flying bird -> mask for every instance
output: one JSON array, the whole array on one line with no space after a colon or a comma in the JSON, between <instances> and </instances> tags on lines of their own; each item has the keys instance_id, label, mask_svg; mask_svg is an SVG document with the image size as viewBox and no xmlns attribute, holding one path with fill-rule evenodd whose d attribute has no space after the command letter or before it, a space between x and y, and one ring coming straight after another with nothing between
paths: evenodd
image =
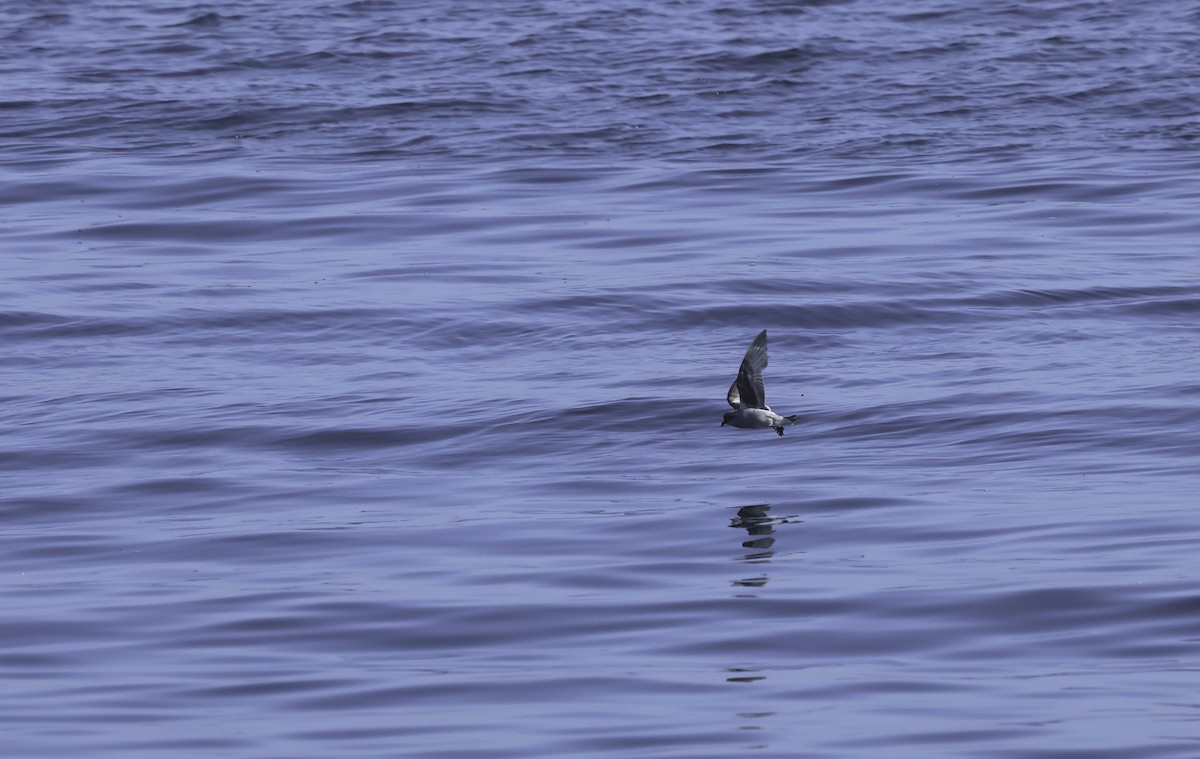
<instances>
[{"instance_id":1,"label":"flying bird","mask_svg":"<svg viewBox=\"0 0 1200 759\"><path fill-rule=\"evenodd\" d=\"M801 418L796 415L782 416L772 411L766 403L762 372L768 366L767 332L764 328L749 346L741 363L737 377L727 393L727 401L734 410L725 414L721 427L727 424L742 428L773 428L781 437L784 433L783 427L794 423Z\"/></svg>"}]
</instances>

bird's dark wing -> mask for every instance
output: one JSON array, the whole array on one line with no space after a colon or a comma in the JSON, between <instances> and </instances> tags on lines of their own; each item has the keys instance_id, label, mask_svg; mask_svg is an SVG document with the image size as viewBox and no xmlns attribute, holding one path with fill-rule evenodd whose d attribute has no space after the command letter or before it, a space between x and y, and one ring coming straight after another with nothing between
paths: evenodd
<instances>
[{"instance_id":1,"label":"bird's dark wing","mask_svg":"<svg viewBox=\"0 0 1200 759\"><path fill-rule=\"evenodd\" d=\"M764 384L762 374L768 363L767 346L767 333L765 328L755 339L747 350L739 369L738 375L727 395L727 401L733 408L766 408Z\"/></svg>"}]
</instances>

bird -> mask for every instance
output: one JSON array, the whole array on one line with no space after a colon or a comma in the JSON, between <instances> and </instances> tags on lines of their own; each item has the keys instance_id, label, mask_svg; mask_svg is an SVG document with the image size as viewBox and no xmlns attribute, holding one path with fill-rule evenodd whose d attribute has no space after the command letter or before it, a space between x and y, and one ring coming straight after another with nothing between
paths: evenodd
<instances>
[{"instance_id":1,"label":"bird","mask_svg":"<svg viewBox=\"0 0 1200 759\"><path fill-rule=\"evenodd\" d=\"M739 368L738 374L727 394L727 401L734 410L724 414L722 426L727 424L742 428L773 428L780 437L784 435L784 426L791 425L801 418L797 415L783 416L773 412L766 403L762 372L768 366L767 330L763 329L757 336L746 351Z\"/></svg>"}]
</instances>

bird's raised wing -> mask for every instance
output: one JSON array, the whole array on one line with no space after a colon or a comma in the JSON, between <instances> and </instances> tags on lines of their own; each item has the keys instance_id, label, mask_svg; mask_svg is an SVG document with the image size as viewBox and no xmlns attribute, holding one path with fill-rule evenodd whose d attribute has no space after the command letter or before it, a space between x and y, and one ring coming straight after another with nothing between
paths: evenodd
<instances>
[{"instance_id":1,"label":"bird's raised wing","mask_svg":"<svg viewBox=\"0 0 1200 759\"><path fill-rule=\"evenodd\" d=\"M741 363L738 374L727 395L727 401L733 408L766 408L764 383L762 373L768 364L767 341L767 331L764 329L749 346Z\"/></svg>"}]
</instances>

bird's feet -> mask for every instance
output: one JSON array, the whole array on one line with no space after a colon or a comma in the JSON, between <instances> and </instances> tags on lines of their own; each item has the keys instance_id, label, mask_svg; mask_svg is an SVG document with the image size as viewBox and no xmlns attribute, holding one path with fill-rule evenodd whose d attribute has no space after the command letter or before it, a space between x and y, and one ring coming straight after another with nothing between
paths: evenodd
<instances>
[{"instance_id":1,"label":"bird's feet","mask_svg":"<svg viewBox=\"0 0 1200 759\"><path fill-rule=\"evenodd\" d=\"M784 435L784 431L783 427L774 427L774 428L778 435L782 437Z\"/></svg>"}]
</instances>

